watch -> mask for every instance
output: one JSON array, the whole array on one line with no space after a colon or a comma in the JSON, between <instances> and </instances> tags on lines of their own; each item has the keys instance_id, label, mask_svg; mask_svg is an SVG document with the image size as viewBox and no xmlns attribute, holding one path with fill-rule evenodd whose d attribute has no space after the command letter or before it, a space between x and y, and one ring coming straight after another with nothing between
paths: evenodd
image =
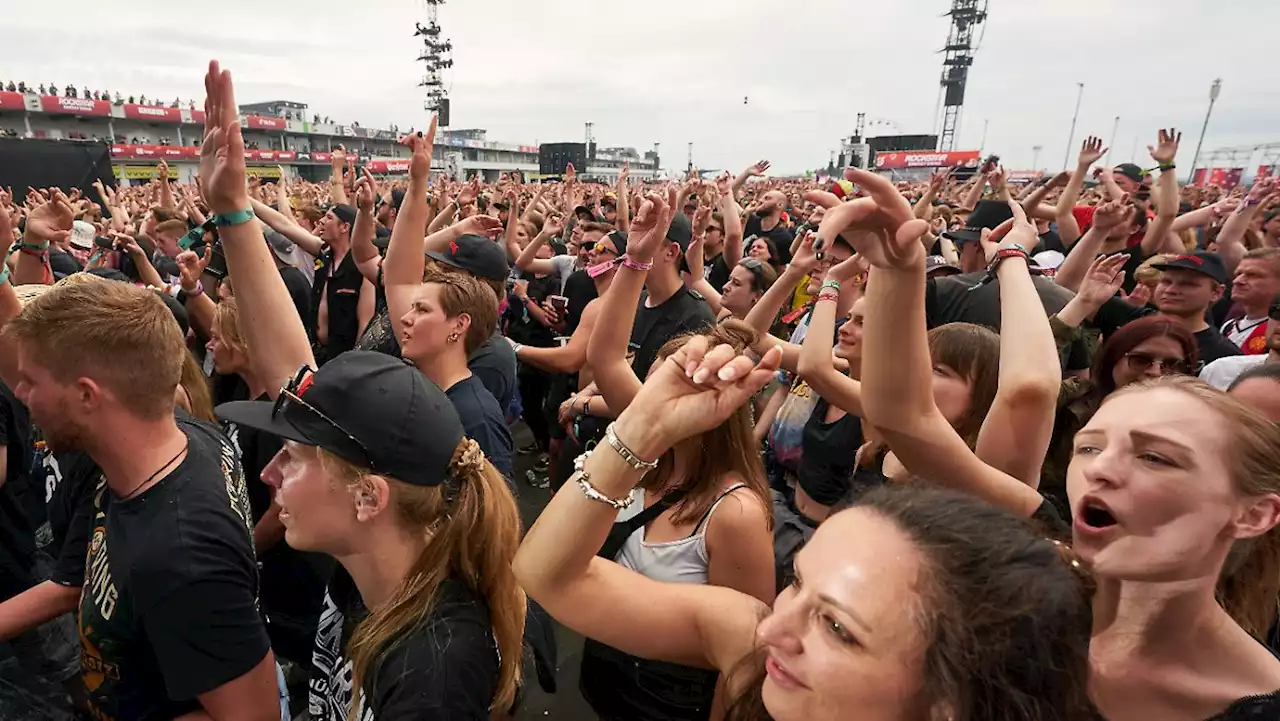
<instances>
[{"instance_id":1,"label":"watch","mask_svg":"<svg viewBox=\"0 0 1280 721\"><path fill-rule=\"evenodd\" d=\"M247 209L223 214L213 214L212 219L216 227L225 227L238 225L246 223L254 219L255 215L252 209Z\"/></svg>"}]
</instances>

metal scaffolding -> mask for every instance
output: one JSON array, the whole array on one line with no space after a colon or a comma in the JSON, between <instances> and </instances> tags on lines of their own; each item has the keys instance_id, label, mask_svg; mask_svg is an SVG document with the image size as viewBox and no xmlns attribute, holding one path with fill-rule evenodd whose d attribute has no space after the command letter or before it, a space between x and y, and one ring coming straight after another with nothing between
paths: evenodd
<instances>
[{"instance_id":1,"label":"metal scaffolding","mask_svg":"<svg viewBox=\"0 0 1280 721\"><path fill-rule=\"evenodd\" d=\"M981 40L980 36L975 40L987 17L987 0L953 0L951 10L948 14L952 21L947 43L943 49L944 57L940 86L940 101L942 105L942 117L938 148L941 152L953 150L961 121L965 90L969 71Z\"/></svg>"},{"instance_id":2,"label":"metal scaffolding","mask_svg":"<svg viewBox=\"0 0 1280 721\"><path fill-rule=\"evenodd\" d=\"M453 64L451 53L453 47L450 40L441 36L441 28L438 21L439 6L447 0L422 0L425 7L428 22L426 26L416 22L414 36L422 38L423 49L416 61L423 64L424 73L418 86L426 89L426 98L423 105L425 111L439 113L441 128L449 125L449 103L447 90L442 79L441 71L452 68Z\"/></svg>"}]
</instances>

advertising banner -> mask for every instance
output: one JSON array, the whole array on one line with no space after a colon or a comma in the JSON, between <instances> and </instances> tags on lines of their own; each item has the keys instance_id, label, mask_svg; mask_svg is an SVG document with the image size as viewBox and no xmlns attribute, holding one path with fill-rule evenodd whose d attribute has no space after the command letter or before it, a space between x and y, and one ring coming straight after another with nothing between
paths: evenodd
<instances>
[{"instance_id":1,"label":"advertising banner","mask_svg":"<svg viewBox=\"0 0 1280 721\"><path fill-rule=\"evenodd\" d=\"M1243 168L1212 168L1208 174L1208 184L1212 185L1216 185L1224 189L1229 189L1239 185L1243 175Z\"/></svg>"},{"instance_id":2,"label":"advertising banner","mask_svg":"<svg viewBox=\"0 0 1280 721\"><path fill-rule=\"evenodd\" d=\"M980 150L967 151L935 152L878 152L875 159L875 169L880 170L886 170L920 168L935 168L954 167L964 165L976 165L980 158Z\"/></svg>"},{"instance_id":3,"label":"advertising banner","mask_svg":"<svg viewBox=\"0 0 1280 721\"><path fill-rule=\"evenodd\" d=\"M0 110L25 110L25 105L23 93L6 91L0 91Z\"/></svg>"},{"instance_id":4,"label":"advertising banner","mask_svg":"<svg viewBox=\"0 0 1280 721\"><path fill-rule=\"evenodd\" d=\"M203 125L205 122L205 114L203 110L190 110L190 115L192 122L195 124Z\"/></svg>"},{"instance_id":5,"label":"advertising banner","mask_svg":"<svg viewBox=\"0 0 1280 721\"><path fill-rule=\"evenodd\" d=\"M182 122L181 108L170 108L157 106L133 104L123 104L123 110L126 118L148 121L157 121L178 123Z\"/></svg>"},{"instance_id":6,"label":"advertising banner","mask_svg":"<svg viewBox=\"0 0 1280 721\"><path fill-rule=\"evenodd\" d=\"M367 166L371 173L380 174L393 174L408 173L410 161L406 159L401 160L397 159L391 160L370 160Z\"/></svg>"},{"instance_id":7,"label":"advertising banner","mask_svg":"<svg viewBox=\"0 0 1280 721\"><path fill-rule=\"evenodd\" d=\"M57 96L40 96L40 107L44 112L53 113L106 117L110 115L110 102L99 100L61 97Z\"/></svg>"},{"instance_id":8,"label":"advertising banner","mask_svg":"<svg viewBox=\"0 0 1280 721\"><path fill-rule=\"evenodd\" d=\"M179 146L141 145L130 145L112 144L111 151L113 158L133 158L157 160L161 159L170 160L195 160L199 158L199 148Z\"/></svg>"},{"instance_id":9,"label":"advertising banner","mask_svg":"<svg viewBox=\"0 0 1280 721\"><path fill-rule=\"evenodd\" d=\"M246 127L252 129L285 130L287 126L286 119L279 117L273 117L253 115L246 115Z\"/></svg>"},{"instance_id":10,"label":"advertising banner","mask_svg":"<svg viewBox=\"0 0 1280 721\"><path fill-rule=\"evenodd\" d=\"M269 166L265 167L246 167L246 175L250 177L267 178L280 178L281 174L279 168Z\"/></svg>"},{"instance_id":11,"label":"advertising banner","mask_svg":"<svg viewBox=\"0 0 1280 721\"><path fill-rule=\"evenodd\" d=\"M113 169L114 175L118 178L133 179L144 179L149 180L157 176L157 170L156 166L145 166L127 165L125 166L115 166ZM177 180L179 176L177 168L170 166L168 175L171 180Z\"/></svg>"},{"instance_id":12,"label":"advertising banner","mask_svg":"<svg viewBox=\"0 0 1280 721\"><path fill-rule=\"evenodd\" d=\"M1258 168L1253 181L1256 182L1273 177L1275 172L1275 166L1265 165L1260 165Z\"/></svg>"}]
</instances>

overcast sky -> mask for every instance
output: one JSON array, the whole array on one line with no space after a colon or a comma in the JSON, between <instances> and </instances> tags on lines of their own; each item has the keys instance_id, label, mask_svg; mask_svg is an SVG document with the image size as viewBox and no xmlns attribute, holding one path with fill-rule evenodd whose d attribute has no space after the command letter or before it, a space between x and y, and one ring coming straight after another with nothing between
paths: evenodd
<instances>
[{"instance_id":1,"label":"overcast sky","mask_svg":"<svg viewBox=\"0 0 1280 721\"><path fill-rule=\"evenodd\" d=\"M453 0L439 10L444 34L453 41L455 66L445 77L453 101L453 128L486 127L491 140L528 143L581 140L589 120L601 145L649 149L659 141L665 167L684 167L689 142L698 167L739 169L759 158L770 158L779 173L824 166L841 138L853 133L856 112L868 113L870 134L934 133L942 48L949 27L949 0L791 0L646 0L640 3L575 0ZM1277 80L1274 29L1280 25L1280 2L1269 0L992 0L985 35L972 70L957 149L978 148L989 120L985 149L1002 155L1009 170L1031 168L1036 144L1041 168L1061 169L1079 81L1086 84L1074 146L1088 132L1109 137L1115 116L1122 116L1111 162L1129 161L1138 139L1138 162L1151 165L1145 149L1162 125L1185 129L1179 164L1189 168L1215 76L1225 82L1204 145L1206 149L1280 140L1280 84ZM0 55L0 78L81 85L164 98L202 99L203 64L214 55L235 73L239 102L285 99L308 103L315 112L368 126L424 124L413 22L427 17L423 0L273 2L224 0L214 3L60 0L53 16L43 3L8 3Z\"/></svg>"}]
</instances>

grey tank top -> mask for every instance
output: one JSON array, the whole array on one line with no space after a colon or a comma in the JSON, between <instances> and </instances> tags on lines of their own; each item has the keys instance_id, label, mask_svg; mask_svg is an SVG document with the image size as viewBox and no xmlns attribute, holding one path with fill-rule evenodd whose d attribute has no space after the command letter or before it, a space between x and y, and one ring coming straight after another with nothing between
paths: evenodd
<instances>
[{"instance_id":1,"label":"grey tank top","mask_svg":"<svg viewBox=\"0 0 1280 721\"><path fill-rule=\"evenodd\" d=\"M674 583L707 584L708 559L705 536L711 516L723 500L732 493L747 486L738 483L723 492L699 521L692 534L686 538L662 543L649 543L644 540L644 527L639 528L626 540L616 558L616 562L653 580ZM638 488L631 492L635 501L629 507L620 511L616 521L624 521L643 511L644 491Z\"/></svg>"}]
</instances>

